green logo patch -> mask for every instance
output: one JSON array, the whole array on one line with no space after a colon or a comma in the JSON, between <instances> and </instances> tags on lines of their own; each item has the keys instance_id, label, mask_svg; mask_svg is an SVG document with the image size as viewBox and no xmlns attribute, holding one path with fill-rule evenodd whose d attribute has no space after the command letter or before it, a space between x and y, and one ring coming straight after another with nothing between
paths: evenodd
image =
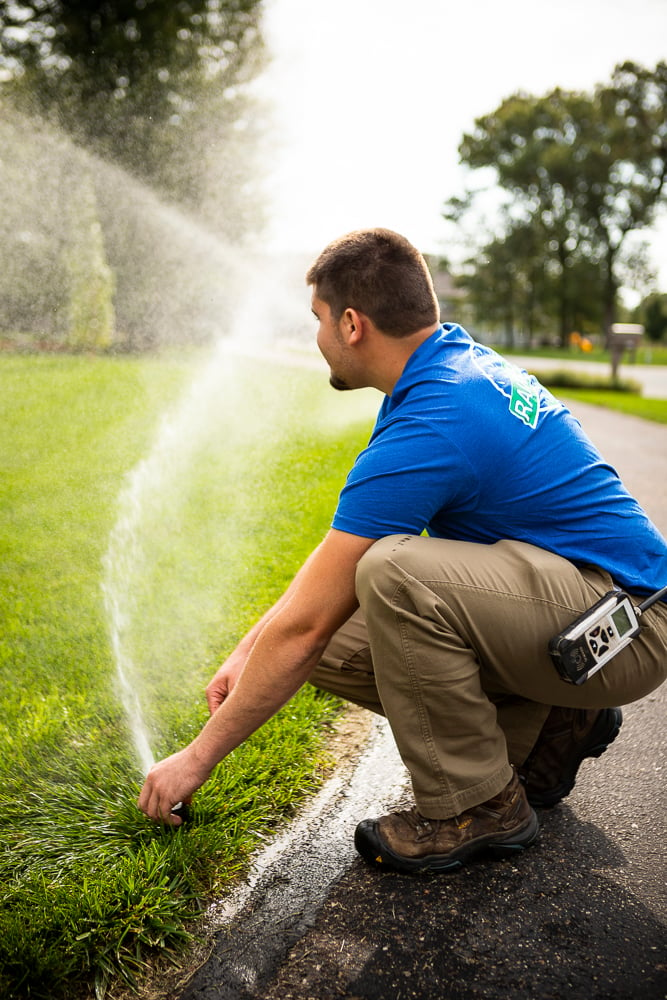
<instances>
[{"instance_id":1,"label":"green logo patch","mask_svg":"<svg viewBox=\"0 0 667 1000\"><path fill-rule=\"evenodd\" d=\"M527 382L521 382L512 380L512 390L509 407L511 413L518 418L530 428L534 428L537 424L539 412L539 399L538 392Z\"/></svg>"}]
</instances>

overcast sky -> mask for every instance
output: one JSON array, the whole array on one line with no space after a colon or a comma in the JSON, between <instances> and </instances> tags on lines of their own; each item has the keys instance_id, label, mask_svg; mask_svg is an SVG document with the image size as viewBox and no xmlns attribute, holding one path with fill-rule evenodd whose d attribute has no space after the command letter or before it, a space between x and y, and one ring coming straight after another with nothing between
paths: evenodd
<instances>
[{"instance_id":1,"label":"overcast sky","mask_svg":"<svg viewBox=\"0 0 667 1000\"><path fill-rule=\"evenodd\" d=\"M547 4L534 0L409 0L265 0L265 36L274 59L260 86L274 100L277 137L275 161L269 168L274 221L272 243L278 248L316 253L329 240L351 229L381 225L401 231L425 252L446 252L446 229L439 216L445 199L464 190L465 178L456 150L464 132L470 130L476 117L494 110L503 98L519 90L541 95L554 87L591 90L596 83L608 81L615 64L630 58L652 68L667 55L667 0L565 0ZM662 286L667 290L667 216L664 212L658 234L651 237Z\"/></svg>"}]
</instances>

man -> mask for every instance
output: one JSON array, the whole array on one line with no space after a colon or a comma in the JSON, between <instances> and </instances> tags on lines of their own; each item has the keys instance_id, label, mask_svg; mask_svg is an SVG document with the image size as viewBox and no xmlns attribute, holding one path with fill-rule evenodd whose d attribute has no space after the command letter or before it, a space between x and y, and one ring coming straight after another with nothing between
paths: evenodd
<instances>
[{"instance_id":1,"label":"man","mask_svg":"<svg viewBox=\"0 0 667 1000\"><path fill-rule=\"evenodd\" d=\"M424 259L404 238L388 230L352 232L326 247L308 272L320 349L331 370L330 384L341 390L372 386L386 394L369 445L358 457L339 498L331 529L280 599L221 666L206 690L211 718L189 746L157 765L147 777L138 805L152 818L179 823L169 812L175 802L188 799L226 755L276 712L306 680L387 716L412 781L416 808L359 824L354 840L364 859L402 871L449 870L481 852L499 855L521 851L536 840L538 823L533 806L552 806L571 790L581 761L602 753L618 733L622 718L617 705L639 699L663 683L667 669L667 604L659 601L643 614L641 634L583 685L566 684L548 655L548 641L617 584L639 600L667 583L667 544L565 408L531 378L472 340L459 326L439 323L437 302Z\"/></svg>"}]
</instances>

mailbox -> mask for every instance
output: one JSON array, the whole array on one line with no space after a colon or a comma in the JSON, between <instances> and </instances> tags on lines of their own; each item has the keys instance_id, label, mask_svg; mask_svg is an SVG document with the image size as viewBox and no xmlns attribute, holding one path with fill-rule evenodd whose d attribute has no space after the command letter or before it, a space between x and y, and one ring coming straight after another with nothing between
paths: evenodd
<instances>
[{"instance_id":1,"label":"mailbox","mask_svg":"<svg viewBox=\"0 0 667 1000\"><path fill-rule=\"evenodd\" d=\"M644 333L644 327L640 324L627 324L617 323L612 325L610 330L609 345L611 357L612 377L616 378L619 364L624 351L632 351L633 361L637 349L641 344Z\"/></svg>"}]
</instances>

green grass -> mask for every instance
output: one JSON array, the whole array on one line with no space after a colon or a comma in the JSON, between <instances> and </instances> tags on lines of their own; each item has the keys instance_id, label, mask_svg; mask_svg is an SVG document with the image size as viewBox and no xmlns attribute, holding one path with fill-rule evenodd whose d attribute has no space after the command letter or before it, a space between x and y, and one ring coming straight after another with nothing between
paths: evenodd
<instances>
[{"instance_id":1,"label":"green grass","mask_svg":"<svg viewBox=\"0 0 667 1000\"><path fill-rule=\"evenodd\" d=\"M667 423L667 400L647 398L637 395L609 390L595 390L571 388L553 389L556 395L566 400L570 399L604 407L630 415L661 423Z\"/></svg>"},{"instance_id":2,"label":"green grass","mask_svg":"<svg viewBox=\"0 0 667 1000\"><path fill-rule=\"evenodd\" d=\"M644 398L640 393L640 387L632 379L618 378L614 380L609 376L598 375L577 371L552 370L535 372L537 379L559 398L577 400L657 422L667 423L667 399Z\"/></svg>"},{"instance_id":3,"label":"green grass","mask_svg":"<svg viewBox=\"0 0 667 1000\"><path fill-rule=\"evenodd\" d=\"M205 900L221 892L244 867L253 848L275 829L321 780L326 761L324 734L338 703L306 689L222 764L195 799L191 824L176 832L149 823L134 806L141 776L118 697L102 588L105 558L130 470L146 468L133 533L120 536L122 598L128 619L125 635L153 746L158 756L179 748L197 732L206 716L202 687L258 615L275 600L328 525L335 499L351 461L368 436L371 410L360 394L333 395L322 375L229 361L209 388L200 385L184 419L172 421L160 439L161 413L179 413L178 401L194 373L194 363L152 359L0 356L1 479L0 509L0 995L10 998L70 998L94 988L100 997L117 978L132 980L156 954L169 954L187 943L189 926ZM167 442L162 461L138 467L156 438Z\"/></svg>"},{"instance_id":4,"label":"green grass","mask_svg":"<svg viewBox=\"0 0 667 1000\"><path fill-rule=\"evenodd\" d=\"M562 371L555 370L550 372L535 372L536 378L557 396L565 400L570 399L604 407L630 415L662 423L667 423L667 399L644 398L640 393L640 387L630 379L613 379L609 376L590 375L584 372Z\"/></svg>"}]
</instances>

